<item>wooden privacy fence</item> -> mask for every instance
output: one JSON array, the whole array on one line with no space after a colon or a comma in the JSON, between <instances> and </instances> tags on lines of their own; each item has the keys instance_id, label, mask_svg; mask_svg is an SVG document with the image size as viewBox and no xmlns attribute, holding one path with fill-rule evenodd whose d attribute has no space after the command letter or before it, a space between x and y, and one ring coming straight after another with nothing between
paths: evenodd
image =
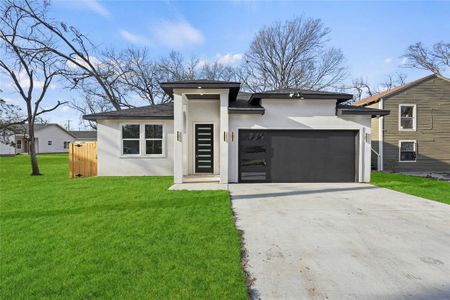
<instances>
[{"instance_id":1,"label":"wooden privacy fence","mask_svg":"<svg viewBox=\"0 0 450 300\"><path fill-rule=\"evenodd\" d=\"M69 148L69 178L86 177L97 176L97 144L94 142L87 142L85 143L70 143Z\"/></svg>"}]
</instances>

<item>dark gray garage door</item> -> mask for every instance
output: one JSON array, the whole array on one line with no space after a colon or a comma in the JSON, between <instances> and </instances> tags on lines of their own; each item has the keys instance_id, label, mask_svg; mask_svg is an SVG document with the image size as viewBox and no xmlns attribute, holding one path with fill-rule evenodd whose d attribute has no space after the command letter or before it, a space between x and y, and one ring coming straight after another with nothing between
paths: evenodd
<instances>
[{"instance_id":1,"label":"dark gray garage door","mask_svg":"<svg viewBox=\"0 0 450 300\"><path fill-rule=\"evenodd\" d=\"M239 182L354 182L356 178L356 131L312 130L239 130Z\"/></svg>"}]
</instances>

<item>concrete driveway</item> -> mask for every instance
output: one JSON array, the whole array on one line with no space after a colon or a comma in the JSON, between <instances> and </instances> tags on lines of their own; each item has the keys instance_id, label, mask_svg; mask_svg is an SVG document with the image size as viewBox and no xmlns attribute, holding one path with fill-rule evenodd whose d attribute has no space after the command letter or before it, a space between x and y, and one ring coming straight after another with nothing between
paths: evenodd
<instances>
[{"instance_id":1,"label":"concrete driveway","mask_svg":"<svg viewBox=\"0 0 450 300\"><path fill-rule=\"evenodd\" d=\"M237 218L237 225L244 233L244 241L248 256L247 271L254 280L252 294L254 298L275 299L450 299L450 206L366 184L334 184L235 184L229 186L232 197L232 206Z\"/></svg>"}]
</instances>

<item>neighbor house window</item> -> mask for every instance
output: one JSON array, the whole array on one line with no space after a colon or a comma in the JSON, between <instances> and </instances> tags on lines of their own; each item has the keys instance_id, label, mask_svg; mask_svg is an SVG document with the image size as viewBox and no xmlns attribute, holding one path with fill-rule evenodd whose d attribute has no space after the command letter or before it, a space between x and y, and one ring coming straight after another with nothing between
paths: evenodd
<instances>
[{"instance_id":1,"label":"neighbor house window","mask_svg":"<svg viewBox=\"0 0 450 300\"><path fill-rule=\"evenodd\" d=\"M17 145L16 143L17 149L22 149L22 140L17 140Z\"/></svg>"},{"instance_id":2,"label":"neighbor house window","mask_svg":"<svg viewBox=\"0 0 450 300\"><path fill-rule=\"evenodd\" d=\"M51 146L52 145L52 141L48 141L48 145Z\"/></svg>"},{"instance_id":3,"label":"neighbor house window","mask_svg":"<svg viewBox=\"0 0 450 300\"><path fill-rule=\"evenodd\" d=\"M163 154L163 126L159 124L146 124L145 127L145 153L149 155L159 155Z\"/></svg>"},{"instance_id":4,"label":"neighbor house window","mask_svg":"<svg viewBox=\"0 0 450 300\"><path fill-rule=\"evenodd\" d=\"M64 149L68 149L69 147L70 142L66 141L65 143L64 141Z\"/></svg>"},{"instance_id":5,"label":"neighbor house window","mask_svg":"<svg viewBox=\"0 0 450 300\"><path fill-rule=\"evenodd\" d=\"M400 141L399 144L399 161L402 162L414 162L416 161L417 153L417 148L416 141Z\"/></svg>"},{"instance_id":6,"label":"neighbor house window","mask_svg":"<svg viewBox=\"0 0 450 300\"><path fill-rule=\"evenodd\" d=\"M412 131L416 130L416 105L406 104L400 104L399 107L399 130L408 131Z\"/></svg>"},{"instance_id":7,"label":"neighbor house window","mask_svg":"<svg viewBox=\"0 0 450 300\"><path fill-rule=\"evenodd\" d=\"M127 155L139 155L140 153L140 125L136 124L125 124L127 125L122 125L122 154Z\"/></svg>"}]
</instances>

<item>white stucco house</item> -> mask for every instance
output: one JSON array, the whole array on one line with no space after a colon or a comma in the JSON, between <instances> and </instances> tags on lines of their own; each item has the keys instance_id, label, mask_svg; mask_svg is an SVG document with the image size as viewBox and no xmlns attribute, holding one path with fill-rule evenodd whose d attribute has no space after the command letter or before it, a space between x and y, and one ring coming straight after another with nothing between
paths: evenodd
<instances>
[{"instance_id":1,"label":"white stucco house","mask_svg":"<svg viewBox=\"0 0 450 300\"><path fill-rule=\"evenodd\" d=\"M386 115L389 111L341 104L352 98L350 94L292 89L286 89L256 93L240 93L240 82L192 80L162 83L161 88L174 99L171 103L127 109L119 111L85 115L85 120L97 121L98 163L98 176L174 176L174 183L184 183L197 176L211 176L221 183L238 182L366 182L370 180L371 134L371 118Z\"/></svg>"},{"instance_id":2,"label":"white stucco house","mask_svg":"<svg viewBox=\"0 0 450 300\"><path fill-rule=\"evenodd\" d=\"M40 124L35 124L34 128L35 132L35 137L36 153L61 153L68 152L69 148L69 143L74 142L87 142L96 140L96 131L68 131L58 124L54 123L44 123ZM29 143L27 125L23 125L13 130L17 133L12 133L8 139L8 143L0 142L0 155L14 155L29 152Z\"/></svg>"}]
</instances>

